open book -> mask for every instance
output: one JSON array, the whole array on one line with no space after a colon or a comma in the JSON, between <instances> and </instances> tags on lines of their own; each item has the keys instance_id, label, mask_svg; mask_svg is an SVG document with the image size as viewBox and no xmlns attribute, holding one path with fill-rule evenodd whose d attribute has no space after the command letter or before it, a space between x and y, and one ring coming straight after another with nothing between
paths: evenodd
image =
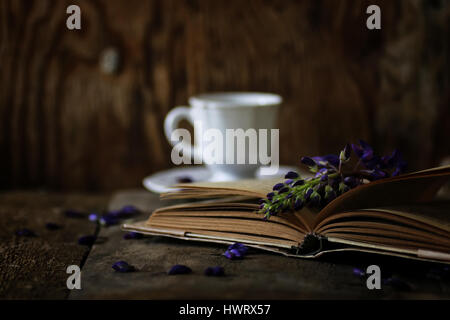
<instances>
[{"instance_id":1,"label":"open book","mask_svg":"<svg viewBox=\"0 0 450 320\"><path fill-rule=\"evenodd\" d=\"M161 208L153 212L147 221L123 225L123 229L152 235L166 236L189 240L223 243L240 242L250 246L295 257L314 258L328 252L355 250L417 259L450 263L450 204L432 202L437 191L450 177L450 166L445 166L380 180L356 187L340 196L318 212L306 207L296 212L285 212L266 220L259 214L257 201L268 193L277 181L271 180L246 180L218 183L194 183L177 185L177 191L163 194L162 199L196 199L201 201L190 200L185 203Z\"/></svg>"}]
</instances>

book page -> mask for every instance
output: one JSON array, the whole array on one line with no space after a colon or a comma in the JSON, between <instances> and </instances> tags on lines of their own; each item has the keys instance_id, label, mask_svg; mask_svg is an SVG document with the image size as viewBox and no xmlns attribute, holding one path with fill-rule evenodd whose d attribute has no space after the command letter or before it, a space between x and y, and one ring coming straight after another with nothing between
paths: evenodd
<instances>
[{"instance_id":1,"label":"book page","mask_svg":"<svg viewBox=\"0 0 450 320\"><path fill-rule=\"evenodd\" d=\"M173 199L191 197L200 198L204 198L218 196L229 196L233 195L250 196L261 198L265 197L267 193L271 192L274 185L284 179L278 178L272 179L263 179L259 180L255 179L248 179L225 182L197 182L185 184L178 184L174 187L182 190L161 194L161 198L166 199L168 198Z\"/></svg>"},{"instance_id":2,"label":"book page","mask_svg":"<svg viewBox=\"0 0 450 320\"><path fill-rule=\"evenodd\" d=\"M431 201L439 189L450 177L450 166L445 166L424 171L396 177L379 180L357 187L340 196L330 203L323 209L319 213L316 220L316 225L329 216L336 213L350 211L359 209L383 207L419 202L424 202Z\"/></svg>"}]
</instances>

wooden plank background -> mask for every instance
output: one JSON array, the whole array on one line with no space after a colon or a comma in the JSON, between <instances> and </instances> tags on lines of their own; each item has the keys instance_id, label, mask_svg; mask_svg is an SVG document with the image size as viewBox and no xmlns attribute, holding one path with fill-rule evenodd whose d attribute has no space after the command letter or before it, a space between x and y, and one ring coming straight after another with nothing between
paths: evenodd
<instances>
[{"instance_id":1,"label":"wooden plank background","mask_svg":"<svg viewBox=\"0 0 450 320\"><path fill-rule=\"evenodd\" d=\"M399 1L337 1L329 0L291 1L237 0L215 1L148 0L32 1L0 0L0 188L39 187L53 189L111 190L120 187L138 186L145 175L170 166L170 149L163 135L162 124L164 117L173 106L186 103L188 96L207 91L236 90L269 91L281 94L286 99L280 114L281 144L281 163L296 164L301 156L337 151L347 141L363 137L385 152L398 145L414 169L437 164L441 158L450 154L449 67L449 35L450 1L403 0ZM382 9L382 30L370 31L365 27L366 7L377 3ZM82 31L70 31L65 26L68 4L77 4L81 7ZM114 73L102 71L102 56L111 50L119 55L120 63Z\"/></svg>"}]
</instances>

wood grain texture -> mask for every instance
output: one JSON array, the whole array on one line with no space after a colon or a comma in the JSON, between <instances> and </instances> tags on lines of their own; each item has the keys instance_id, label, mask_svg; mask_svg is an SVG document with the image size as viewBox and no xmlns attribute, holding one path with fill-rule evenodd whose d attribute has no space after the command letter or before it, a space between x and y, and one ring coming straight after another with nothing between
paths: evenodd
<instances>
[{"instance_id":1,"label":"wood grain texture","mask_svg":"<svg viewBox=\"0 0 450 320\"><path fill-rule=\"evenodd\" d=\"M65 209L74 209L88 212L93 211L98 212L106 208L110 196L104 195L67 194L28 192L9 192L0 194L0 299L66 299L69 294L66 284L67 276L66 270L69 265L77 265L82 267L90 250L90 246L78 245L78 238L87 235L95 235L98 231L96 225L86 218L82 219L69 218L64 215ZM16 235L16 231L27 227L38 236L34 237L22 237ZM54 223L62 227L57 230L50 230L46 228L46 223Z\"/></svg>"},{"instance_id":2,"label":"wood grain texture","mask_svg":"<svg viewBox=\"0 0 450 320\"><path fill-rule=\"evenodd\" d=\"M208 91L238 90L269 91L281 94L285 100L280 116L281 160L282 164L296 164L300 155L312 155L337 151L346 141L365 138L382 151L389 151L395 146L400 147L414 169L436 164L440 158L450 154L450 145L446 138L450 130L449 97L449 50L448 45L450 6L448 1L407 0L403 1L263 1L150 0L30 1L0 0L0 184L1 188L40 187L60 189L108 190L139 185L145 175L170 166L170 149L163 134L162 123L167 112L175 105L185 104L190 95ZM368 4L378 4L382 10L382 31L368 31L365 25ZM66 28L66 6L78 3L82 12L82 31L71 31ZM109 49L115 50L121 58L118 70L110 75L100 68L101 55Z\"/></svg>"},{"instance_id":3,"label":"wood grain texture","mask_svg":"<svg viewBox=\"0 0 450 320\"><path fill-rule=\"evenodd\" d=\"M444 266L378 255L337 253L314 260L290 258L257 250L252 248L243 260L228 260L223 255L227 245L179 240L155 236L150 236L137 240L123 240L123 233L117 225L100 230L99 236L109 240L101 244L94 245L82 270L82 290L72 290L68 299L225 299L238 300L263 299L448 299L450 295L450 281L444 275L438 276L437 270L444 270ZM145 219L152 210L168 203L162 203L155 194L132 191L116 193L111 199L109 209L114 210L130 203L146 211L137 220ZM382 278L394 278L404 286L382 283L382 290L367 290L366 278L357 276L353 272L354 267L364 270L371 264L380 265ZM138 268L137 272L123 274L114 271L111 267L118 260L123 260ZM193 272L187 275L168 276L167 273L174 264L182 264L190 267ZM225 277L208 277L204 275L204 269L215 266L222 266L225 270Z\"/></svg>"}]
</instances>

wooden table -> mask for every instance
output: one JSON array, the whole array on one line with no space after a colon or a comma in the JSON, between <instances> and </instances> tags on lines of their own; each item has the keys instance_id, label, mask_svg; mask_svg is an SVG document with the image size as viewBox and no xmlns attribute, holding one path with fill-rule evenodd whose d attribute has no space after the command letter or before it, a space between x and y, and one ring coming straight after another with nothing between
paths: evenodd
<instances>
[{"instance_id":1,"label":"wooden table","mask_svg":"<svg viewBox=\"0 0 450 320\"><path fill-rule=\"evenodd\" d=\"M189 242L159 237L147 237L143 239L125 240L119 226L98 227L86 218L67 218L63 212L67 209L76 209L88 212L104 209L115 209L130 203L145 211L136 219L145 219L151 210L162 205L158 197L142 190L128 190L111 195L62 194L31 192L11 192L0 195L0 298L45 299L49 298L68 299L198 299L334 299L353 298L357 299L426 298L450 298L450 281L442 266L364 254L350 254L329 256L316 261L288 258L255 250L251 251L244 260L231 261L222 256L227 246ZM396 279L393 283L382 285L382 290L368 290L364 279L352 273L354 266L363 269L372 264L380 265L383 278ZM80 265L82 269L81 283L82 289L69 291L66 287L66 267L72 264ZM139 271L132 273L117 273L110 267L117 260L123 260L135 266ZM186 264L194 272L188 275L168 276L167 272L173 264ZM203 276L205 267L218 265L225 267L226 276L217 278ZM91 234L97 235L97 242L92 247L79 245L77 241L78 237ZM25 227L34 230L38 236L29 238L15 236L15 230ZM51 231L45 228L47 222L62 224L63 229Z\"/></svg>"}]
</instances>

